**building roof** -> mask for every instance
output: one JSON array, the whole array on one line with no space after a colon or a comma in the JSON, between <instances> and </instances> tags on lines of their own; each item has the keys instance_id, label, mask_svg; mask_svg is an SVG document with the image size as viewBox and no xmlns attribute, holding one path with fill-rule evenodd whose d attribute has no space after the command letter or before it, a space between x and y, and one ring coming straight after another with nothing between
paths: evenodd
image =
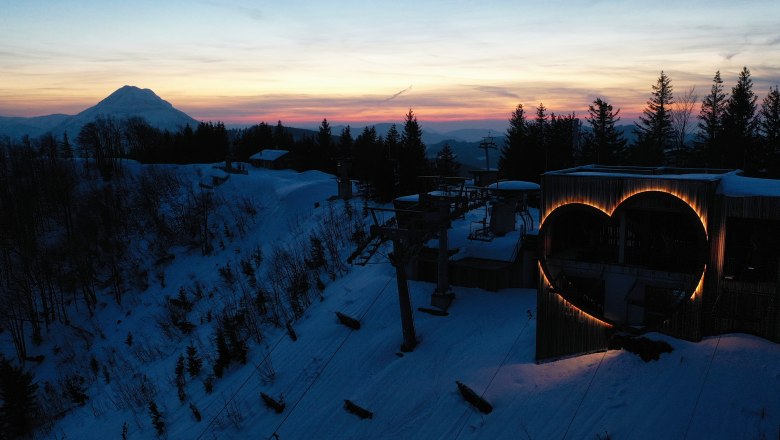
<instances>
[{"instance_id":1,"label":"building roof","mask_svg":"<svg viewBox=\"0 0 780 440\"><path fill-rule=\"evenodd\" d=\"M780 180L748 177L741 175L741 170L696 168L648 167L616 166L587 165L578 167L548 172L544 175L564 175L602 177L650 178L678 180L708 181L717 183L717 193L729 197L748 197L755 196L780 198Z\"/></svg>"},{"instance_id":2,"label":"building roof","mask_svg":"<svg viewBox=\"0 0 780 440\"><path fill-rule=\"evenodd\" d=\"M720 180L717 192L726 196L735 197L763 196L764 197L780 197L780 180L772 179L753 178L742 176L735 173L723 176Z\"/></svg>"},{"instance_id":3,"label":"building roof","mask_svg":"<svg viewBox=\"0 0 780 440\"><path fill-rule=\"evenodd\" d=\"M249 157L250 160L259 160L274 161L289 153L289 151L285 150L265 149Z\"/></svg>"},{"instance_id":4,"label":"building roof","mask_svg":"<svg viewBox=\"0 0 780 440\"><path fill-rule=\"evenodd\" d=\"M589 165L572 168L547 172L544 175L566 175L589 176L642 178L650 177L667 179L688 180L697 180L716 181L721 179L724 175L731 174L736 174L739 170L725 169L693 168L659 167L621 166Z\"/></svg>"}]
</instances>

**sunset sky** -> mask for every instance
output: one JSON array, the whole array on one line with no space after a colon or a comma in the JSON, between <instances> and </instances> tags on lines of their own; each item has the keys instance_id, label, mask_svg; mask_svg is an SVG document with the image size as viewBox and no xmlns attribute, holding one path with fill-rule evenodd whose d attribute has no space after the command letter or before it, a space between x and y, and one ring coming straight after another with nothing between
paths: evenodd
<instances>
[{"instance_id":1,"label":"sunset sky","mask_svg":"<svg viewBox=\"0 0 780 440\"><path fill-rule=\"evenodd\" d=\"M700 97L708 92L714 72L719 69L729 91L743 65L751 69L755 91L762 100L770 87L780 83L780 0L634 1L365 1L206 1L0 0L0 116L25 116L79 112L126 84L150 89L196 119L234 123L283 122L305 124L327 119L335 123L399 121L410 107L422 121L490 119L506 120L519 102L531 111L542 101L551 112L585 114L592 99L600 96L620 109L625 122L641 111L661 70L669 75L678 94L694 85Z\"/></svg>"}]
</instances>

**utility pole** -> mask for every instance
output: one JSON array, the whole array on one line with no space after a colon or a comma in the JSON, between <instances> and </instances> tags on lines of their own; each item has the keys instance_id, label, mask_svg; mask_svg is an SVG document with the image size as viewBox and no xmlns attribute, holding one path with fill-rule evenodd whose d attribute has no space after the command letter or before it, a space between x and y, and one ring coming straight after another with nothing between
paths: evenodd
<instances>
[{"instance_id":1,"label":"utility pole","mask_svg":"<svg viewBox=\"0 0 780 440\"><path fill-rule=\"evenodd\" d=\"M406 272L406 266L409 261L408 249L401 237L392 240L393 244L393 252L389 255L390 261L396 271L397 288L398 292L402 328L403 340L400 351L409 352L413 351L417 344L417 340L412 313L412 308Z\"/></svg>"},{"instance_id":2,"label":"utility pole","mask_svg":"<svg viewBox=\"0 0 780 440\"><path fill-rule=\"evenodd\" d=\"M486 161L486 170L490 170L489 161L489 149L497 150L497 147L494 141L492 136L488 136L483 138L477 148L484 149L485 153Z\"/></svg>"}]
</instances>

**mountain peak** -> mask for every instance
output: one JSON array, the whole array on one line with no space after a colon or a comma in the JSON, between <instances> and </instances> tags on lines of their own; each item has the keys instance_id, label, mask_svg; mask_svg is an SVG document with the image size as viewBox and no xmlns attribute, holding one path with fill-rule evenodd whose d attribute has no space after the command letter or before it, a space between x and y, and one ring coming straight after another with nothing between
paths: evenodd
<instances>
[{"instance_id":1,"label":"mountain peak","mask_svg":"<svg viewBox=\"0 0 780 440\"><path fill-rule=\"evenodd\" d=\"M84 110L76 115L51 115L32 118L0 118L0 133L18 138L25 134L32 136L38 136L46 132L50 132L58 136L67 131L72 134L77 134L85 124L94 121L97 116L107 116L120 120L135 116L144 118L150 125L175 132L187 125L194 127L198 124L196 120L176 108L170 103L162 99L153 90L130 85L124 85L93 106Z\"/></svg>"},{"instance_id":2,"label":"mountain peak","mask_svg":"<svg viewBox=\"0 0 780 440\"><path fill-rule=\"evenodd\" d=\"M172 105L155 94L152 90L147 88L143 89L135 86L125 85L112 93L101 101L93 108L97 108L106 113L114 113L118 110L127 110L132 109L133 112L162 109L173 109Z\"/></svg>"}]
</instances>

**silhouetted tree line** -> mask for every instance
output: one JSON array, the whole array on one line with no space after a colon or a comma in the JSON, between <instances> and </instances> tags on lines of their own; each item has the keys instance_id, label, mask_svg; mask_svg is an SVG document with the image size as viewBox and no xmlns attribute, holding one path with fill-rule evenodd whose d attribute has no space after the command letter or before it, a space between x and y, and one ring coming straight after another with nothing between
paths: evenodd
<instances>
[{"instance_id":1,"label":"silhouetted tree line","mask_svg":"<svg viewBox=\"0 0 780 440\"><path fill-rule=\"evenodd\" d=\"M350 127L346 126L338 136L333 133L327 119L323 120L317 132L306 135L293 136L292 132L279 121L274 127L264 122L247 128L228 130L223 123L202 122L194 129L188 125L176 133L154 127L142 118L133 117L120 121L111 118L101 117L83 127L77 137L76 146L70 147L70 156L80 156L93 163L106 182L121 172L121 162L125 157L144 163L172 163L179 164L220 162L228 158L238 161L248 161L250 156L265 149L281 149L290 151L297 171L318 170L335 174L340 162L349 168L349 176L363 182L370 198L385 202L399 195L418 191L422 188L418 176L440 170L444 174L457 173L457 164L451 150L432 164L426 157L426 147L422 140L422 130L411 108L405 116L401 132L394 125L384 138L378 135L373 127L368 127L353 138ZM59 143L52 136L49 143Z\"/></svg>"},{"instance_id":2,"label":"silhouetted tree line","mask_svg":"<svg viewBox=\"0 0 780 440\"><path fill-rule=\"evenodd\" d=\"M720 72L716 72L710 92L702 101L695 134L693 128L692 113L698 99L693 88L684 92L675 99L671 79L662 71L657 81L652 87L652 93L642 114L634 125L636 139L630 145L616 126L620 112L602 98L598 98L590 105L584 130L575 115L547 116L547 110L543 104L538 104L533 121L529 119L522 104L518 105L511 115L499 163L500 172L507 178L536 181L543 172L571 166L592 163L611 165L675 166L742 169L748 176L780 178L780 93L778 86L772 87L758 108L758 98L752 90L750 71L745 66L729 96L724 91ZM687 139L694 134L692 143Z\"/></svg>"}]
</instances>

